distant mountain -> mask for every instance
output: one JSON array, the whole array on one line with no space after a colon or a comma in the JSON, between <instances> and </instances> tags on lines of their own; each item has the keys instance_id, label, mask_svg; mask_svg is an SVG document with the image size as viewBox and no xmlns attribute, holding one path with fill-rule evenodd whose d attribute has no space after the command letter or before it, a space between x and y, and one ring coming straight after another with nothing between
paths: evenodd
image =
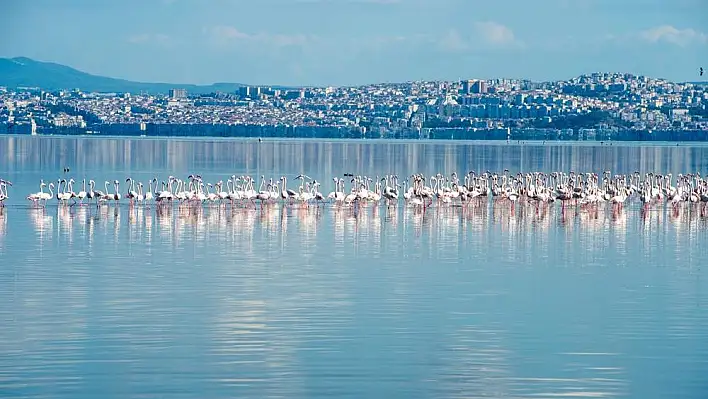
<instances>
[{"instance_id":1,"label":"distant mountain","mask_svg":"<svg viewBox=\"0 0 708 399\"><path fill-rule=\"evenodd\" d=\"M188 84L156 83L137 82L94 75L80 71L64 65L47 62L42 62L23 57L15 58L0 58L0 86L5 86L9 88L24 87L38 87L46 90L79 89L88 92L118 92L139 93L143 91L155 94L160 93L166 94L171 88L185 88L189 93L200 94L215 92L233 92L246 85L239 83L218 83L203 86Z\"/></svg>"}]
</instances>

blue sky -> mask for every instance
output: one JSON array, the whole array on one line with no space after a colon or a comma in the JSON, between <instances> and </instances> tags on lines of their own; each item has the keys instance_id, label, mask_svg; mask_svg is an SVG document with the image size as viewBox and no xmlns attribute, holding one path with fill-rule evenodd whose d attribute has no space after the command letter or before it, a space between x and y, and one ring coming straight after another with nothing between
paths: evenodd
<instances>
[{"instance_id":1,"label":"blue sky","mask_svg":"<svg viewBox=\"0 0 708 399\"><path fill-rule=\"evenodd\" d=\"M22 56L65 64L91 73L134 80L206 84L216 82L236 82L256 84L340 85L427 79L496 78L562 79L593 71L630 72L681 81L698 79L698 66L708 67L708 0L250 0L34 0L4 0L0 18L0 57Z\"/></svg>"}]
</instances>

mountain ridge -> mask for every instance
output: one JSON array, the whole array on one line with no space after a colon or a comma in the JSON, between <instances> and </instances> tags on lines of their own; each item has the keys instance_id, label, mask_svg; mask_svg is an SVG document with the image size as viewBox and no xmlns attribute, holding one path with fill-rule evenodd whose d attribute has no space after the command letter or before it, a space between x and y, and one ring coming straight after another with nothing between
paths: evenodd
<instances>
[{"instance_id":1,"label":"mountain ridge","mask_svg":"<svg viewBox=\"0 0 708 399\"><path fill-rule=\"evenodd\" d=\"M10 88L25 87L38 87L44 90L50 90L78 89L88 92L109 92L137 94L143 92L154 94L166 94L171 88L185 88L189 94L204 94L217 92L232 93L244 86L258 86L241 83L218 82L208 85L153 82L140 82L91 74L63 64L35 60L27 57L14 57L12 58L0 58L0 85ZM297 86L270 85L277 89L297 89ZM706 81L684 82L698 85L708 85Z\"/></svg>"},{"instance_id":2,"label":"mountain ridge","mask_svg":"<svg viewBox=\"0 0 708 399\"><path fill-rule=\"evenodd\" d=\"M171 88L185 88L189 94L203 94L215 92L233 92L246 85L242 83L230 83L222 82L205 85L170 83L140 82L91 74L65 65L51 62L38 61L27 57L16 57L12 58L0 58L0 85L10 88L25 87L38 87L45 90L79 89L88 92L111 92L136 94L142 92L166 94Z\"/></svg>"}]
</instances>

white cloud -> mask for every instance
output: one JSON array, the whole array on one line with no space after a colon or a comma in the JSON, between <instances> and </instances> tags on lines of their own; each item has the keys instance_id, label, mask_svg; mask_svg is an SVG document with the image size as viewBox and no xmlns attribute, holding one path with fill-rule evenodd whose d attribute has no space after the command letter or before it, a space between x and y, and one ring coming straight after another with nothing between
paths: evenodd
<instances>
[{"instance_id":1,"label":"white cloud","mask_svg":"<svg viewBox=\"0 0 708 399\"><path fill-rule=\"evenodd\" d=\"M467 50L469 46L466 40L455 30L451 29L437 41L442 50L450 52L455 52Z\"/></svg>"},{"instance_id":2,"label":"white cloud","mask_svg":"<svg viewBox=\"0 0 708 399\"><path fill-rule=\"evenodd\" d=\"M214 41L221 43L248 43L264 45L269 45L278 47L295 46L303 46L307 44L318 40L317 36L306 35L301 33L291 34L265 33L257 33L253 34L240 31L232 26L222 26L208 28L204 28L204 32Z\"/></svg>"},{"instance_id":3,"label":"white cloud","mask_svg":"<svg viewBox=\"0 0 708 399\"><path fill-rule=\"evenodd\" d=\"M392 47L413 49L419 46L436 46L440 51L454 53L465 52L495 48L507 48L521 45L521 42L517 40L512 30L505 26L494 22L477 22L472 25L472 30L466 32L454 29L450 29L440 34L421 34L362 37L355 38L329 37L312 35L300 33L295 34L257 33L248 33L240 30L233 26L222 25L203 28L203 32L209 44L224 48L248 48L259 52L264 51L275 53L284 48L296 48L317 53L323 50L350 53L387 51ZM382 1L380 0L354 0L358 1Z\"/></svg>"},{"instance_id":4,"label":"white cloud","mask_svg":"<svg viewBox=\"0 0 708 399\"><path fill-rule=\"evenodd\" d=\"M160 33L143 33L137 34L131 36L127 39L129 43L138 44L152 44L164 46L168 46L174 44L170 36Z\"/></svg>"},{"instance_id":5,"label":"white cloud","mask_svg":"<svg viewBox=\"0 0 708 399\"><path fill-rule=\"evenodd\" d=\"M218 47L229 48L237 47L258 50L277 51L286 48L296 48L307 51L314 51L314 54L324 51L353 53L361 51L385 51L392 46L413 45L422 45L426 35L417 35L403 36L399 35L383 36L351 37L343 37L333 36L329 37L303 33L285 34L261 32L257 33L246 33L232 26L214 26L201 29L208 43Z\"/></svg>"},{"instance_id":6,"label":"white cloud","mask_svg":"<svg viewBox=\"0 0 708 399\"><path fill-rule=\"evenodd\" d=\"M488 21L484 22L477 22L473 24L477 35L482 37L487 44L498 45L508 45L516 43L516 39L512 30L506 26L492 21Z\"/></svg>"},{"instance_id":7,"label":"white cloud","mask_svg":"<svg viewBox=\"0 0 708 399\"><path fill-rule=\"evenodd\" d=\"M456 52L487 48L494 48L516 46L521 45L521 42L517 40L512 30L504 25L495 22L487 21L473 23L472 30L469 35L462 35L457 30L451 29L447 31L444 35L438 37L434 40L443 51Z\"/></svg>"},{"instance_id":8,"label":"white cloud","mask_svg":"<svg viewBox=\"0 0 708 399\"><path fill-rule=\"evenodd\" d=\"M581 9L587 9L595 5L599 2L596 0L558 0L557 3L558 7L564 8Z\"/></svg>"},{"instance_id":9,"label":"white cloud","mask_svg":"<svg viewBox=\"0 0 708 399\"><path fill-rule=\"evenodd\" d=\"M685 46L696 43L697 44L704 44L708 43L708 35L690 28L680 29L670 25L663 25L649 29L648 29L639 33L639 38L648 42L653 43L663 42L681 46Z\"/></svg>"},{"instance_id":10,"label":"white cloud","mask_svg":"<svg viewBox=\"0 0 708 399\"><path fill-rule=\"evenodd\" d=\"M292 34L294 35L262 33L252 34L243 32L232 26L213 26L215 27L204 28L203 32L208 35L209 39L216 44L251 44L266 45L278 47L297 46L303 46L310 42L318 40L316 37L302 34Z\"/></svg>"},{"instance_id":11,"label":"white cloud","mask_svg":"<svg viewBox=\"0 0 708 399\"><path fill-rule=\"evenodd\" d=\"M384 5L391 4L400 4L404 0L296 0L296 2L303 3L333 3L331 4L337 3L341 4L342 3L349 3L380 4Z\"/></svg>"},{"instance_id":12,"label":"white cloud","mask_svg":"<svg viewBox=\"0 0 708 399\"><path fill-rule=\"evenodd\" d=\"M222 40L247 40L251 38L251 36L233 27L229 26L215 26L210 28L204 28L204 32L211 36L212 38Z\"/></svg>"}]
</instances>

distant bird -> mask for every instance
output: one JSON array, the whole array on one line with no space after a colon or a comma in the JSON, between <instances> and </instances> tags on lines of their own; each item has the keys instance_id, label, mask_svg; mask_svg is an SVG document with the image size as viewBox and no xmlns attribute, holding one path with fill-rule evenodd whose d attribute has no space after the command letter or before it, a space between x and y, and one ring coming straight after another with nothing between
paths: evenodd
<instances>
[{"instance_id":1,"label":"distant bird","mask_svg":"<svg viewBox=\"0 0 708 399\"><path fill-rule=\"evenodd\" d=\"M64 173L69 173L70 171L69 167L64 167L63 170Z\"/></svg>"},{"instance_id":2,"label":"distant bird","mask_svg":"<svg viewBox=\"0 0 708 399\"><path fill-rule=\"evenodd\" d=\"M259 138L258 141L259 143L262 142L261 138Z\"/></svg>"},{"instance_id":3,"label":"distant bird","mask_svg":"<svg viewBox=\"0 0 708 399\"><path fill-rule=\"evenodd\" d=\"M702 67L701 66L699 70L700 76L703 76L703 73L704 71Z\"/></svg>"}]
</instances>

